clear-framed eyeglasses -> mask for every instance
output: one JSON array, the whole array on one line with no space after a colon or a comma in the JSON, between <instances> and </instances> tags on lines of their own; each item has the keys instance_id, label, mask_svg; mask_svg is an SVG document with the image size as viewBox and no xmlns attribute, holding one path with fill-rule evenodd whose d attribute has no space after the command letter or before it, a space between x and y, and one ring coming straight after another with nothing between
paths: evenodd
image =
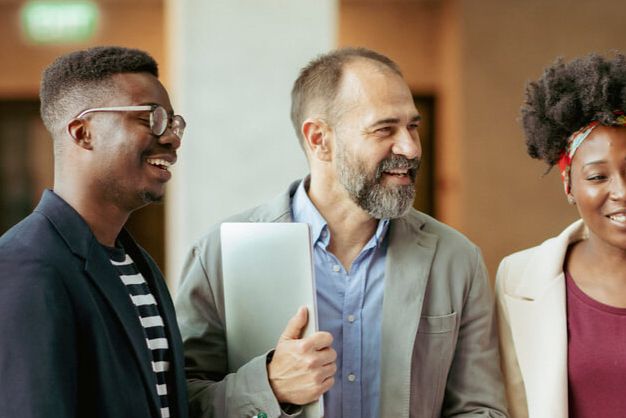
<instances>
[{"instance_id":1,"label":"clear-framed eyeglasses","mask_svg":"<svg viewBox=\"0 0 626 418\"><path fill-rule=\"evenodd\" d=\"M121 106L111 107L93 108L82 111L75 119L79 119L88 113L99 112L115 112L138 111L150 111L149 116L149 125L152 133L158 137L162 136L169 127L176 136L181 140L187 123L181 115L174 115L170 118L167 111L161 105L137 105L135 106Z\"/></svg>"}]
</instances>

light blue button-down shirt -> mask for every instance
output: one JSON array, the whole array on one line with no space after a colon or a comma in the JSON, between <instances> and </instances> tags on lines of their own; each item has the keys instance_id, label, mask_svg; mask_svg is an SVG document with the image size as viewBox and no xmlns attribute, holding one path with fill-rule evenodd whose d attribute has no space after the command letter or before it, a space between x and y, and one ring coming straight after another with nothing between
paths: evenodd
<instances>
[{"instance_id":1,"label":"light blue button-down shirt","mask_svg":"<svg viewBox=\"0 0 626 418\"><path fill-rule=\"evenodd\" d=\"M295 222L308 223L311 227L311 235L314 257L319 329L332 333L334 339L333 346L337 353L337 371L334 385L324 396L325 416L329 418L377 418L379 414L380 396L380 347L385 263L387 247L386 233L389 223L387 219L379 221L377 230L353 262L350 271L346 271L337 258L326 249L331 239L327 224L307 195L303 181L298 188L291 202L292 216Z\"/></svg>"}]
</instances>

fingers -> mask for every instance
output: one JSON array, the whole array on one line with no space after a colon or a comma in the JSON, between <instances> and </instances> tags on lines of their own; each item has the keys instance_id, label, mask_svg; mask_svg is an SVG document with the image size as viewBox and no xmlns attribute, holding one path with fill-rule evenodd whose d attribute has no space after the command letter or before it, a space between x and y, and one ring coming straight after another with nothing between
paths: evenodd
<instances>
[{"instance_id":1,"label":"fingers","mask_svg":"<svg viewBox=\"0 0 626 418\"><path fill-rule=\"evenodd\" d=\"M279 338L279 342L287 340L298 339L301 337L303 329L306 327L308 320L308 311L306 307L302 306L298 310L296 314L288 321L287 325Z\"/></svg>"},{"instance_id":2,"label":"fingers","mask_svg":"<svg viewBox=\"0 0 626 418\"><path fill-rule=\"evenodd\" d=\"M279 402L286 402L298 405L304 405L316 399L331 388L334 383L334 376L337 370L336 363L337 354L331 345L333 340L332 335L327 332L317 332L303 339L297 339L293 337L297 332L301 332L301 325L306 323L306 318L299 317L302 312L302 308L289 322L275 349L273 357L268 366L268 375L271 387Z\"/></svg>"},{"instance_id":3,"label":"fingers","mask_svg":"<svg viewBox=\"0 0 626 418\"><path fill-rule=\"evenodd\" d=\"M337 354L335 350L330 347L324 349L319 351L319 360L320 364L324 365L335 364L336 358L337 358Z\"/></svg>"},{"instance_id":4,"label":"fingers","mask_svg":"<svg viewBox=\"0 0 626 418\"><path fill-rule=\"evenodd\" d=\"M332 335L328 332L319 331L305 338L303 341L310 340L310 345L311 343L313 349L317 350L321 350L332 345L333 339Z\"/></svg>"}]
</instances>

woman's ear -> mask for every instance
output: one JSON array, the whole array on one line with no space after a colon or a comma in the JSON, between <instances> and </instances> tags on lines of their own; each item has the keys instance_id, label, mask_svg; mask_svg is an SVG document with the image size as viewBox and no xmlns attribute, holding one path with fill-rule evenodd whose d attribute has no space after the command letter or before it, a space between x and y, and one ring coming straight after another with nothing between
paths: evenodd
<instances>
[{"instance_id":1,"label":"woman's ear","mask_svg":"<svg viewBox=\"0 0 626 418\"><path fill-rule=\"evenodd\" d=\"M92 148L91 133L89 127L89 122L84 119L72 119L67 126L67 131L70 137L75 144L83 148L91 150Z\"/></svg>"},{"instance_id":2,"label":"woman's ear","mask_svg":"<svg viewBox=\"0 0 626 418\"><path fill-rule=\"evenodd\" d=\"M304 144L308 154L313 158L323 161L330 161L331 159L332 130L324 120L320 119L307 119L302 125L302 133L304 140Z\"/></svg>"}]
</instances>

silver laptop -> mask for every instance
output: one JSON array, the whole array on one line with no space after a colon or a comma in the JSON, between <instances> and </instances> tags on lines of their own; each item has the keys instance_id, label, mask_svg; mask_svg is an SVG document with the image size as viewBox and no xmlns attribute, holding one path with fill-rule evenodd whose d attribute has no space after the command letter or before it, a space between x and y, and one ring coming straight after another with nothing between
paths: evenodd
<instances>
[{"instance_id":1,"label":"silver laptop","mask_svg":"<svg viewBox=\"0 0 626 418\"><path fill-rule=\"evenodd\" d=\"M221 228L223 286L229 370L233 373L253 358L263 354L275 347L277 341L288 321L297 311L300 306L307 306L309 320L303 336L310 335L318 330L314 273L309 225L302 223L222 223ZM304 407L304 415L308 418L323 418L323 403L321 399Z\"/></svg>"}]
</instances>

